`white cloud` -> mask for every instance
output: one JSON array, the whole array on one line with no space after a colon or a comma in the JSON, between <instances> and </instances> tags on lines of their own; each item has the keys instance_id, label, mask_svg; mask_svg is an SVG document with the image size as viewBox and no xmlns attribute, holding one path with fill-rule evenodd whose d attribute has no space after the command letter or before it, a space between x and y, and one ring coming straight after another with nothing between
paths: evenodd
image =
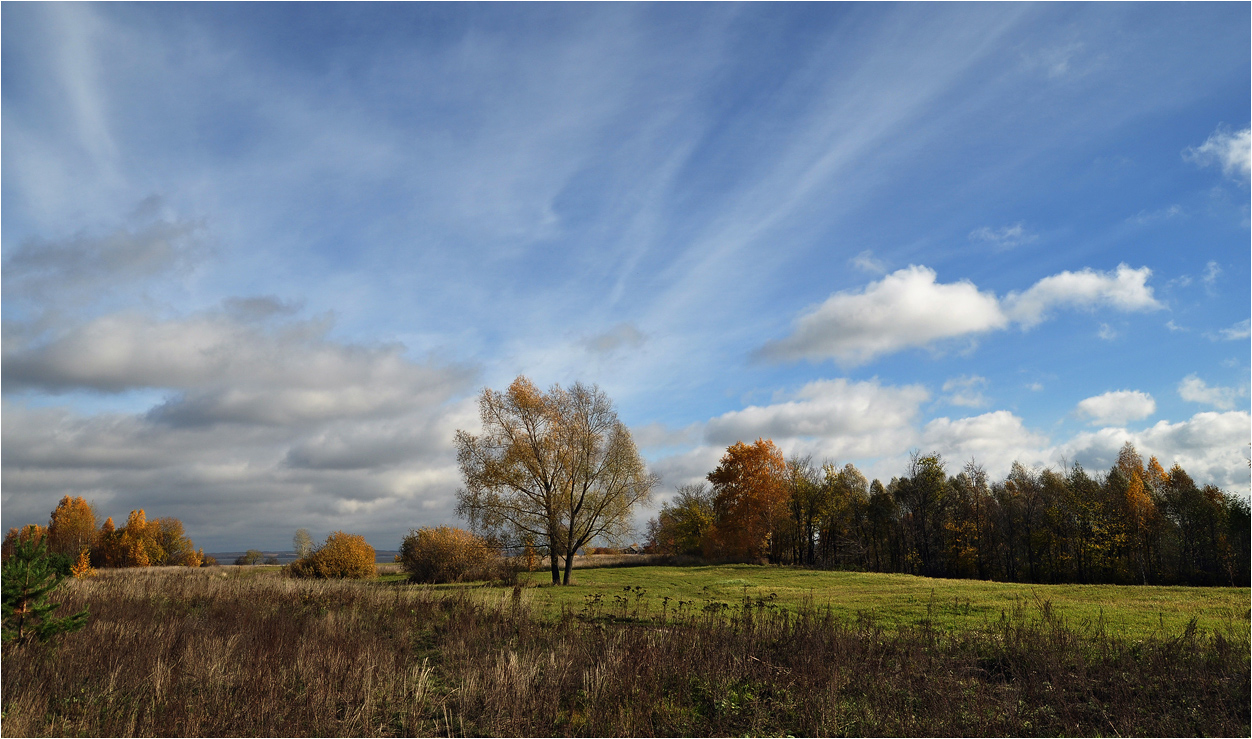
<instances>
[{"instance_id":1,"label":"white cloud","mask_svg":"<svg viewBox=\"0 0 1252 739\"><path fill-rule=\"evenodd\" d=\"M762 353L771 358L818 360L831 357L846 365L862 364L878 356L911 347L924 346L940 340L980 333L1004 327L1007 321L994 295L980 291L968 281L946 284L936 282L936 273L929 268L914 265L891 274L859 291L838 292L799 317L792 336L764 346Z\"/></svg>"},{"instance_id":2,"label":"white cloud","mask_svg":"<svg viewBox=\"0 0 1252 739\"><path fill-rule=\"evenodd\" d=\"M887 270L885 263L881 260L873 256L872 250L864 250L850 260L849 261L853 266L863 271L875 274L884 274Z\"/></svg>"},{"instance_id":3,"label":"white cloud","mask_svg":"<svg viewBox=\"0 0 1252 739\"><path fill-rule=\"evenodd\" d=\"M1101 323L1097 335L1102 340L1110 341L1116 338L1119 334L1108 323Z\"/></svg>"},{"instance_id":4,"label":"white cloud","mask_svg":"<svg viewBox=\"0 0 1252 739\"><path fill-rule=\"evenodd\" d=\"M1205 284L1211 286L1215 283L1218 276L1222 273L1222 269L1216 261L1208 261L1202 279Z\"/></svg>"},{"instance_id":5,"label":"white cloud","mask_svg":"<svg viewBox=\"0 0 1252 739\"><path fill-rule=\"evenodd\" d=\"M1218 330L1216 333L1206 332L1204 335L1212 340L1235 340L1248 339L1252 334L1252 319L1246 319L1227 328Z\"/></svg>"},{"instance_id":6,"label":"white cloud","mask_svg":"<svg viewBox=\"0 0 1252 739\"><path fill-rule=\"evenodd\" d=\"M1224 413L1202 412L1185 421L1173 423L1163 420L1143 431L1133 432L1124 428L1108 427L1092 432L1081 433L1054 450L1053 458L1079 462L1089 470L1105 470L1113 465L1123 444L1131 441L1143 457L1156 456L1167 469L1175 462L1181 465L1198 484L1213 484L1225 489L1247 494L1249 490L1248 460L1249 434L1252 418L1247 411L1230 411Z\"/></svg>"},{"instance_id":7,"label":"white cloud","mask_svg":"<svg viewBox=\"0 0 1252 739\"><path fill-rule=\"evenodd\" d=\"M1224 127L1219 127L1200 147L1193 147L1186 150L1183 155L1186 160L1196 162L1202 166L1215 165L1220 166L1224 174L1230 177L1248 180L1252 171L1252 129L1248 128L1233 132Z\"/></svg>"},{"instance_id":8,"label":"white cloud","mask_svg":"<svg viewBox=\"0 0 1252 739\"><path fill-rule=\"evenodd\" d=\"M977 408L986 406L988 402L981 390L987 386L987 378L976 375L953 378L946 381L942 387L943 392L951 394L944 397L944 401L951 405Z\"/></svg>"},{"instance_id":9,"label":"white cloud","mask_svg":"<svg viewBox=\"0 0 1252 739\"><path fill-rule=\"evenodd\" d=\"M1047 437L1027 429L1020 418L1004 409L977 416L954 420L944 417L936 418L925 425L922 435L923 449L939 451L951 462L975 459L994 475L1005 475L1015 460L1027 464L1038 464L1046 460L1044 449L1048 443Z\"/></svg>"},{"instance_id":10,"label":"white cloud","mask_svg":"<svg viewBox=\"0 0 1252 739\"><path fill-rule=\"evenodd\" d=\"M1179 384L1178 389L1179 396L1184 400L1209 405L1220 410L1229 410L1234 407L1236 398L1245 397L1247 393L1246 389L1239 389L1231 387L1209 386L1196 375L1192 374L1183 379Z\"/></svg>"},{"instance_id":11,"label":"white cloud","mask_svg":"<svg viewBox=\"0 0 1252 739\"><path fill-rule=\"evenodd\" d=\"M1039 236L1026 231L1022 223L996 229L986 226L976 229L969 234L969 239L974 242L989 243L999 249L1009 249L1036 241Z\"/></svg>"},{"instance_id":12,"label":"white cloud","mask_svg":"<svg viewBox=\"0 0 1252 739\"><path fill-rule=\"evenodd\" d=\"M791 336L767 343L758 353L774 360L818 360L833 358L847 367L867 363L876 357L909 348L929 346L940 341L971 336L1007 327L1012 321L1027 329L1043 322L1056 308L1094 308L1104 306L1128 313L1163 309L1146 283L1152 272L1147 266L1135 270L1122 263L1112 274L1087 269L1077 272L1067 271L1041 279L1023 293L1011 293L1000 301L992 292L981 292L972 282L937 283L935 271L915 264L890 274L858 291L839 291L797 317Z\"/></svg>"},{"instance_id":13,"label":"white cloud","mask_svg":"<svg viewBox=\"0 0 1252 739\"><path fill-rule=\"evenodd\" d=\"M1011 293L1004 298L1007 313L1025 328L1037 325L1047 318L1052 310L1061 307L1070 307L1092 309L1098 306L1107 306L1126 312L1134 312L1158 310L1165 307L1154 298L1152 288L1145 285L1152 272L1148 267L1133 269L1121 263L1114 273L1098 272L1088 268L1077 272L1066 271L1042 279L1023 293Z\"/></svg>"},{"instance_id":14,"label":"white cloud","mask_svg":"<svg viewBox=\"0 0 1252 739\"><path fill-rule=\"evenodd\" d=\"M1149 394L1139 391L1118 390L1109 392L1082 400L1077 405L1076 411L1080 417L1089 417L1091 423L1097 425L1117 425L1146 418L1156 411L1155 400Z\"/></svg>"},{"instance_id":15,"label":"white cloud","mask_svg":"<svg viewBox=\"0 0 1252 739\"><path fill-rule=\"evenodd\" d=\"M794 399L765 406L750 406L742 410L729 412L711 420L706 424L705 439L714 444L727 445L739 440L750 441L760 437L771 438L777 442L800 439L816 440L822 454L841 458L887 454L907 446L911 426L921 404L929 399L929 393L921 385L885 386L876 381L853 382L840 378L809 383L794 394Z\"/></svg>"}]
</instances>

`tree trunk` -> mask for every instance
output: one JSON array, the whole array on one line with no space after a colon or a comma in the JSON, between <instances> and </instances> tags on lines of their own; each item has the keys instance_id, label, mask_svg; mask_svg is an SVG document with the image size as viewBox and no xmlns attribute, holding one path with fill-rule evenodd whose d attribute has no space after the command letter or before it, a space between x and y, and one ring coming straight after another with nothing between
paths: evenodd
<instances>
[{"instance_id":1,"label":"tree trunk","mask_svg":"<svg viewBox=\"0 0 1252 739\"><path fill-rule=\"evenodd\" d=\"M554 547L549 546L550 562L550 567L553 586L561 584L560 575L560 568L558 560L558 555Z\"/></svg>"},{"instance_id":2,"label":"tree trunk","mask_svg":"<svg viewBox=\"0 0 1252 739\"><path fill-rule=\"evenodd\" d=\"M563 585L569 585L571 576L572 564L574 557L574 553L569 551L566 555L564 571L564 576Z\"/></svg>"}]
</instances>

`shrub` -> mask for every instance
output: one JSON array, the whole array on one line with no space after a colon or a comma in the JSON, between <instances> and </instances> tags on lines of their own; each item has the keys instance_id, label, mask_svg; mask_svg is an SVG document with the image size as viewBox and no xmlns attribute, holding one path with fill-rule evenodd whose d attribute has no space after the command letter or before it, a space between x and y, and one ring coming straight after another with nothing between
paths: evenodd
<instances>
[{"instance_id":1,"label":"shrub","mask_svg":"<svg viewBox=\"0 0 1252 739\"><path fill-rule=\"evenodd\" d=\"M376 551L359 535L351 535L340 531L331 533L325 543L315 549L308 555L299 559L286 567L284 572L291 577L314 578L372 578L377 576L377 568L375 562Z\"/></svg>"},{"instance_id":2,"label":"shrub","mask_svg":"<svg viewBox=\"0 0 1252 739\"><path fill-rule=\"evenodd\" d=\"M483 538L459 528L442 526L437 528L426 527L412 531L403 539L399 559L402 568L413 582L432 583L458 582L469 579L492 579L497 576L503 560L494 548L490 547Z\"/></svg>"}]
</instances>

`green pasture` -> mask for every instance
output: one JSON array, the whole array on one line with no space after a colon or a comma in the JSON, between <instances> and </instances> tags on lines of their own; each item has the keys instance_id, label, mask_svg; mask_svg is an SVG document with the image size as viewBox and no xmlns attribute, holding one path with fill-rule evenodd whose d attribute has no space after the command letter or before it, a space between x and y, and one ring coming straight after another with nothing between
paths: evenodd
<instances>
[{"instance_id":1,"label":"green pasture","mask_svg":"<svg viewBox=\"0 0 1252 739\"><path fill-rule=\"evenodd\" d=\"M870 620L885 627L918 626L928 621L936 628L959 630L982 628L1011 616L1039 619L1046 607L1072 627L1082 628L1102 622L1107 632L1132 638L1181 634L1193 617L1200 630L1247 634L1252 593L1248 588L1027 584L929 578L896 574L823 571L760 565L654 566L576 569L571 587L551 586L547 571L523 575L525 602L546 618L557 618L562 611L617 618L634 619L715 610L734 613L749 598L755 607L797 609L807 604L832 610L838 617ZM511 589L477 585L443 586L447 588L469 587L485 599L511 598Z\"/></svg>"}]
</instances>

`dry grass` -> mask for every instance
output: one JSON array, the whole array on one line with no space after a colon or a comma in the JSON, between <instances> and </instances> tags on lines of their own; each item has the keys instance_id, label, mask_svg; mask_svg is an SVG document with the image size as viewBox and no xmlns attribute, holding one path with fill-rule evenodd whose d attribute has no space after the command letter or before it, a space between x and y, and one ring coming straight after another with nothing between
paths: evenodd
<instances>
[{"instance_id":1,"label":"dry grass","mask_svg":"<svg viewBox=\"0 0 1252 739\"><path fill-rule=\"evenodd\" d=\"M924 628L887 631L870 622L839 620L827 610L784 611L762 601L728 609L693 609L661 619L615 619L610 608L565 613L555 621L532 618L529 589L497 589L486 597L408 586L346 581L294 581L242 568L117 572L67 585L63 599L69 608L91 605L90 625L51 648L7 647L3 657L3 731L5 735L221 736L434 735L1094 735L1248 735L1248 635L1188 632L1135 642L1071 628L1046 614L1013 614L990 629L953 634Z\"/></svg>"}]
</instances>

